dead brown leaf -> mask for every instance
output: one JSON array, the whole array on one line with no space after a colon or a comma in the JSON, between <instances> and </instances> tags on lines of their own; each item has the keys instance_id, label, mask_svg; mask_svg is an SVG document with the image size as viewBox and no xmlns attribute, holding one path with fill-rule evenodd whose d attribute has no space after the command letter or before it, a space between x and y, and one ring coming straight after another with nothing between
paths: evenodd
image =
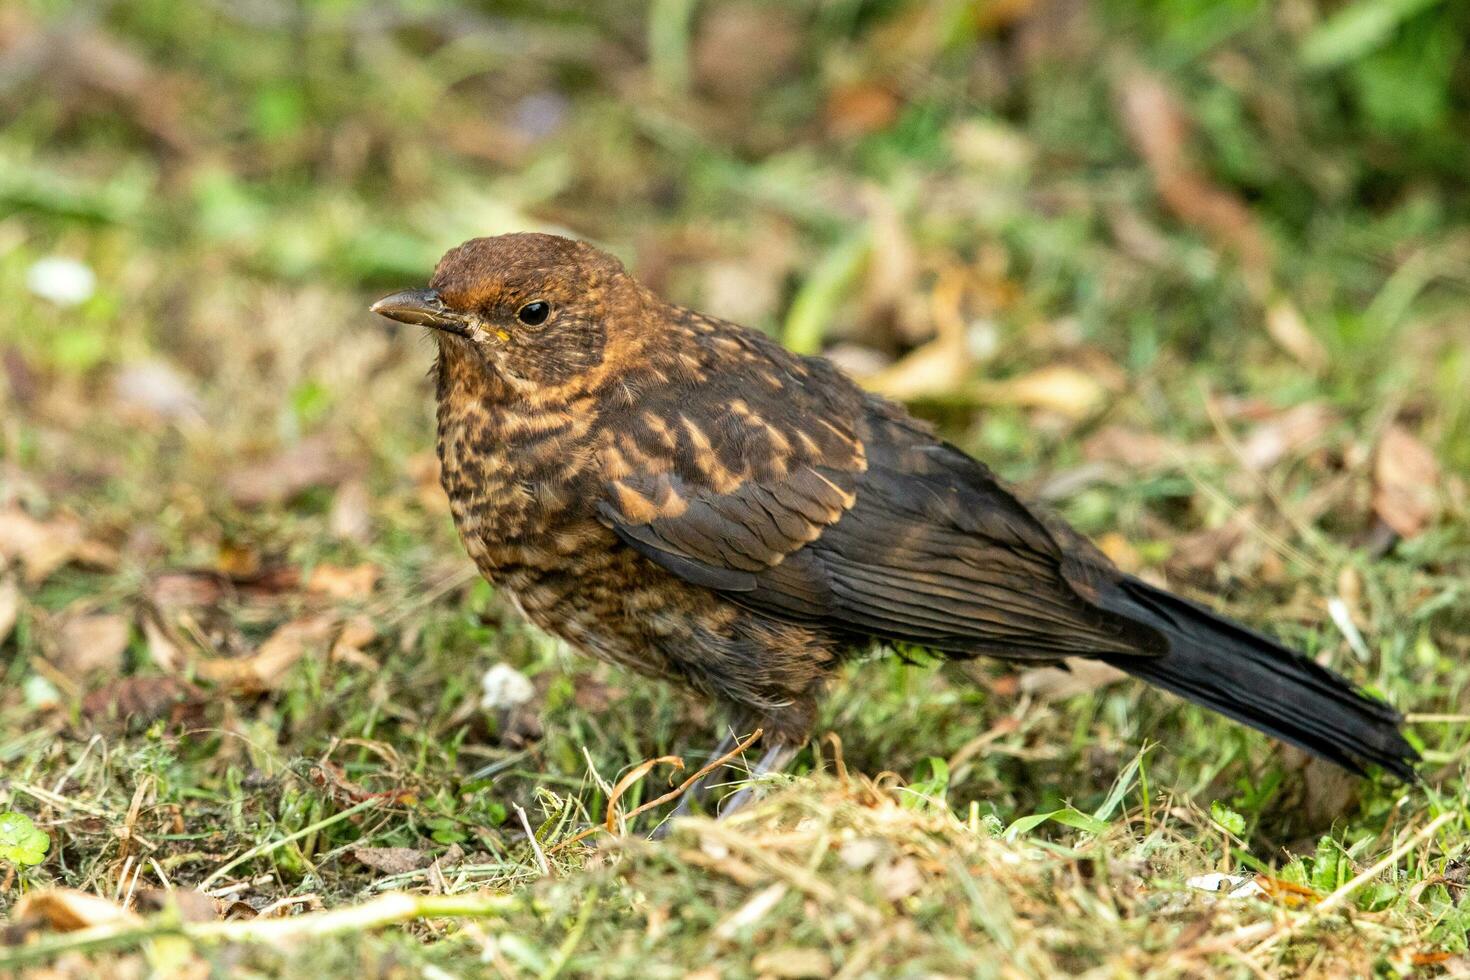
<instances>
[{"instance_id":1,"label":"dead brown leaf","mask_svg":"<svg viewBox=\"0 0 1470 980\"><path fill-rule=\"evenodd\" d=\"M1192 126L1183 107L1159 77L1139 69L1128 74L1119 83L1118 100L1124 128L1150 171L1160 198L1177 219L1203 233L1219 246L1234 251L1262 287L1269 275L1269 250L1266 238L1246 205L1237 195L1215 183L1201 168L1191 152Z\"/></svg>"},{"instance_id":2,"label":"dead brown leaf","mask_svg":"<svg viewBox=\"0 0 1470 980\"><path fill-rule=\"evenodd\" d=\"M226 491L235 503L244 508L283 504L309 488L320 486L335 487L356 474L357 466L337 452L332 440L323 434L302 440L294 446L271 458L243 466L226 476L224 483Z\"/></svg>"},{"instance_id":3,"label":"dead brown leaf","mask_svg":"<svg viewBox=\"0 0 1470 980\"><path fill-rule=\"evenodd\" d=\"M421 506L430 513L449 513L448 500L440 482L440 463L435 452L425 451L411 456L406 460L405 469L415 486L415 496Z\"/></svg>"},{"instance_id":4,"label":"dead brown leaf","mask_svg":"<svg viewBox=\"0 0 1470 980\"><path fill-rule=\"evenodd\" d=\"M0 578L0 644L4 643L9 636L17 621L20 607L20 598L19 585L13 576L6 575Z\"/></svg>"},{"instance_id":5,"label":"dead brown leaf","mask_svg":"<svg viewBox=\"0 0 1470 980\"><path fill-rule=\"evenodd\" d=\"M371 595L381 574L381 570L370 562L348 567L323 563L316 566L309 575L304 588L309 592L338 599L359 599Z\"/></svg>"},{"instance_id":6,"label":"dead brown leaf","mask_svg":"<svg viewBox=\"0 0 1470 980\"><path fill-rule=\"evenodd\" d=\"M185 922L210 922L219 919L219 903L213 898L195 889L184 889L142 888L134 894L134 909L151 914L172 907L177 908L181 920Z\"/></svg>"},{"instance_id":7,"label":"dead brown leaf","mask_svg":"<svg viewBox=\"0 0 1470 980\"><path fill-rule=\"evenodd\" d=\"M376 847L360 846L352 849L353 857L362 864L374 870L390 875L403 874L425 867L432 862L432 854L408 847Z\"/></svg>"},{"instance_id":8,"label":"dead brown leaf","mask_svg":"<svg viewBox=\"0 0 1470 980\"><path fill-rule=\"evenodd\" d=\"M60 568L72 562L103 569L112 568L117 562L116 552L107 546L88 538L80 521L62 513L44 521L36 519L17 507L0 509L0 558L24 566L26 584L38 585Z\"/></svg>"},{"instance_id":9,"label":"dead brown leaf","mask_svg":"<svg viewBox=\"0 0 1470 980\"><path fill-rule=\"evenodd\" d=\"M1251 468L1258 471L1267 469L1284 459L1298 453L1321 439L1338 420L1338 415L1326 404L1319 402L1307 402L1292 407L1255 426L1245 438L1241 447L1242 461Z\"/></svg>"},{"instance_id":10,"label":"dead brown leaf","mask_svg":"<svg viewBox=\"0 0 1470 980\"><path fill-rule=\"evenodd\" d=\"M120 614L108 613L79 613L63 616L57 626L49 659L58 670L69 678L76 679L95 672L117 673L122 665L122 657L129 641L131 630L129 620Z\"/></svg>"},{"instance_id":11,"label":"dead brown leaf","mask_svg":"<svg viewBox=\"0 0 1470 980\"><path fill-rule=\"evenodd\" d=\"M1044 367L1012 379L984 384L979 389L980 400L987 403L1009 405L1053 411L1071 420L1080 420L1093 414L1101 408L1107 400L1108 392L1096 373L1063 364Z\"/></svg>"},{"instance_id":12,"label":"dead brown leaf","mask_svg":"<svg viewBox=\"0 0 1470 980\"><path fill-rule=\"evenodd\" d=\"M1084 441L1081 448L1085 459L1100 462L1114 462L1135 469L1163 468L1179 462L1187 455L1185 448L1158 434L1119 425L1109 425L1098 430Z\"/></svg>"},{"instance_id":13,"label":"dead brown leaf","mask_svg":"<svg viewBox=\"0 0 1470 980\"><path fill-rule=\"evenodd\" d=\"M95 724L118 722L145 724L162 717L171 716L178 720L205 703L205 694L200 688L179 678L167 676L138 676L115 680L87 694L81 705L82 715Z\"/></svg>"},{"instance_id":14,"label":"dead brown leaf","mask_svg":"<svg viewBox=\"0 0 1470 980\"><path fill-rule=\"evenodd\" d=\"M154 607L165 613L180 609L212 608L227 599L271 600L295 591L301 584L300 570L293 566L276 565L235 573L213 569L178 569L158 573L149 581L147 597Z\"/></svg>"},{"instance_id":15,"label":"dead brown leaf","mask_svg":"<svg viewBox=\"0 0 1470 980\"><path fill-rule=\"evenodd\" d=\"M1081 694L1096 691L1109 684L1125 679L1128 675L1122 671L1107 664L1092 660L1074 660L1068 662L1068 668L1052 667L1028 669L1020 676L1019 685L1020 689L1036 698L1043 704L1065 699Z\"/></svg>"},{"instance_id":16,"label":"dead brown leaf","mask_svg":"<svg viewBox=\"0 0 1470 980\"><path fill-rule=\"evenodd\" d=\"M55 931L68 932L98 926L138 923L142 920L133 913L109 900L93 894L69 888L53 888L23 896L16 904L13 915L13 921L36 923Z\"/></svg>"},{"instance_id":17,"label":"dead brown leaf","mask_svg":"<svg viewBox=\"0 0 1470 980\"><path fill-rule=\"evenodd\" d=\"M872 81L860 81L837 86L828 95L824 111L825 127L829 135L839 139L859 137L883 130L894 122L900 109L900 99L889 88Z\"/></svg>"},{"instance_id":18,"label":"dead brown leaf","mask_svg":"<svg viewBox=\"0 0 1470 980\"><path fill-rule=\"evenodd\" d=\"M1203 575L1213 576L1222 567L1232 562L1235 550L1245 540L1250 523L1250 513L1243 511L1235 514L1224 523L1216 527L1202 529L1175 539L1173 550L1163 566L1169 574L1188 578ZM1248 569L1234 569L1237 573L1250 571Z\"/></svg>"},{"instance_id":19,"label":"dead brown leaf","mask_svg":"<svg viewBox=\"0 0 1470 980\"><path fill-rule=\"evenodd\" d=\"M1380 438L1374 457L1372 506L1379 518L1399 535L1406 538L1416 536L1437 519L1441 508L1440 487L1442 478L1439 465L1431 450L1399 424L1391 424Z\"/></svg>"},{"instance_id":20,"label":"dead brown leaf","mask_svg":"<svg viewBox=\"0 0 1470 980\"><path fill-rule=\"evenodd\" d=\"M221 601L228 593L229 585L227 577L217 572L186 570L163 572L153 576L148 586L148 596L153 605L161 610L212 606Z\"/></svg>"},{"instance_id":21,"label":"dead brown leaf","mask_svg":"<svg viewBox=\"0 0 1470 980\"><path fill-rule=\"evenodd\" d=\"M1268 333L1279 345L1299 363L1313 372L1320 372L1326 367L1328 358L1325 347L1309 329L1297 306L1288 299L1279 298L1266 309L1265 321Z\"/></svg>"},{"instance_id":22,"label":"dead brown leaf","mask_svg":"<svg viewBox=\"0 0 1470 980\"><path fill-rule=\"evenodd\" d=\"M312 648L325 645L336 625L336 616L329 614L312 614L285 624L264 641L252 655L236 659L217 658L201 661L198 665L199 676L241 695L265 693L275 689L292 666Z\"/></svg>"},{"instance_id":23,"label":"dead brown leaf","mask_svg":"<svg viewBox=\"0 0 1470 980\"><path fill-rule=\"evenodd\" d=\"M358 615L347 621L343 626L331 649L331 659L335 662L348 663L363 669L374 670L378 668L379 664L363 652L363 648L376 639L378 635L376 627L368 616Z\"/></svg>"},{"instance_id":24,"label":"dead brown leaf","mask_svg":"<svg viewBox=\"0 0 1470 980\"><path fill-rule=\"evenodd\" d=\"M185 655L179 644L166 628L159 623L152 614L145 614L142 621L144 637L150 660L163 671L171 673L182 670L185 663Z\"/></svg>"},{"instance_id":25,"label":"dead brown leaf","mask_svg":"<svg viewBox=\"0 0 1470 980\"><path fill-rule=\"evenodd\" d=\"M953 391L962 385L970 373L973 363L960 336L942 334L872 376L863 379L863 386L874 392L899 401L906 401Z\"/></svg>"},{"instance_id":26,"label":"dead brown leaf","mask_svg":"<svg viewBox=\"0 0 1470 980\"><path fill-rule=\"evenodd\" d=\"M333 535L341 539L359 542L367 541L371 535L372 524L368 490L363 480L353 478L343 483L336 492L328 517L328 527Z\"/></svg>"}]
</instances>

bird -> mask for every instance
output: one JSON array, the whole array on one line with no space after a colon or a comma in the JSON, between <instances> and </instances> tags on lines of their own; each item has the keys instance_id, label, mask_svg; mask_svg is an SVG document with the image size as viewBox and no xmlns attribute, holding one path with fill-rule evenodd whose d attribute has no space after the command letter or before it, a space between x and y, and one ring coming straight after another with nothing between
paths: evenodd
<instances>
[{"instance_id":1,"label":"bird","mask_svg":"<svg viewBox=\"0 0 1470 980\"><path fill-rule=\"evenodd\" d=\"M725 710L733 732L760 730L765 740L756 774L784 768L809 737L823 696L843 663L876 649L922 649L950 659L996 658L1030 666L1097 660L1362 776L1373 766L1412 781L1418 757L1394 708L1282 642L1123 571L1059 516L1027 501L1002 479L897 404L861 388L826 358L797 355L760 332L662 300L603 249L563 236L522 232L472 239L445 253L425 287L396 292L369 307L382 317L430 328L437 344L434 380L441 480L460 539L479 571L535 625L586 654L682 687Z\"/></svg>"}]
</instances>

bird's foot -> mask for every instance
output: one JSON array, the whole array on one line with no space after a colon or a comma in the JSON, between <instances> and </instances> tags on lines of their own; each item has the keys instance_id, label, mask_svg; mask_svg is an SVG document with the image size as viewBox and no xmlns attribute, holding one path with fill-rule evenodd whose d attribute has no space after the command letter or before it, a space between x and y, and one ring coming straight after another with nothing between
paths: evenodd
<instances>
[{"instance_id":1,"label":"bird's foot","mask_svg":"<svg viewBox=\"0 0 1470 980\"><path fill-rule=\"evenodd\" d=\"M799 747L782 743L776 743L771 746L750 773L749 780L740 790L723 802L719 809L719 819L726 819L750 801L758 788L757 782L760 778L773 773L782 772L795 756Z\"/></svg>"}]
</instances>

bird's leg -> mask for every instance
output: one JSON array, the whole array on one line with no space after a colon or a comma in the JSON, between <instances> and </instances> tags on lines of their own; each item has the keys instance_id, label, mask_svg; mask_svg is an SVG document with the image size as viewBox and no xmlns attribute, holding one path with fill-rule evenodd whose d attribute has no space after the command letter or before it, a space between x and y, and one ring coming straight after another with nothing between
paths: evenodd
<instances>
[{"instance_id":1,"label":"bird's leg","mask_svg":"<svg viewBox=\"0 0 1470 980\"><path fill-rule=\"evenodd\" d=\"M799 751L799 746L782 742L773 743L763 757L751 771L749 779L753 781L771 773L783 771ZM748 802L753 794L755 786L748 784L723 803L718 816L723 819L731 815Z\"/></svg>"},{"instance_id":2,"label":"bird's leg","mask_svg":"<svg viewBox=\"0 0 1470 980\"><path fill-rule=\"evenodd\" d=\"M697 803L701 804L712 780L720 770L716 769L707 773L689 787L681 797L675 809L661 825L655 833L655 838L659 839L666 835L673 819L691 815ZM729 753L738 745L742 737L740 733L749 727L752 719L748 716L742 716L734 721L727 729L725 735L709 755L709 760L717 760Z\"/></svg>"}]
</instances>

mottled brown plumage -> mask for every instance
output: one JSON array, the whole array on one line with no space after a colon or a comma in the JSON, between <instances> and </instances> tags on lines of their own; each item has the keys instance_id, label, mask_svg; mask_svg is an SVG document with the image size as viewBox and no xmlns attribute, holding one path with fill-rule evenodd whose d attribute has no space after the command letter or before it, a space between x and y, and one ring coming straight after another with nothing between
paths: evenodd
<instances>
[{"instance_id":1,"label":"mottled brown plumage","mask_svg":"<svg viewBox=\"0 0 1470 980\"><path fill-rule=\"evenodd\" d=\"M538 626L586 652L707 695L789 744L806 738L826 682L843 658L876 642L906 642L958 657L985 655L1036 662L1095 657L1348 767L1374 761L1406 776L1413 756L1391 708L1354 692L1344 680L1272 640L1123 574L1061 520L1028 507L986 469L891 403L863 391L822 358L798 357L757 332L664 302L629 276L618 261L583 243L547 235L521 234L472 240L444 256L427 288L382 299L376 313L437 328L438 451L455 521L472 560Z\"/></svg>"}]
</instances>

